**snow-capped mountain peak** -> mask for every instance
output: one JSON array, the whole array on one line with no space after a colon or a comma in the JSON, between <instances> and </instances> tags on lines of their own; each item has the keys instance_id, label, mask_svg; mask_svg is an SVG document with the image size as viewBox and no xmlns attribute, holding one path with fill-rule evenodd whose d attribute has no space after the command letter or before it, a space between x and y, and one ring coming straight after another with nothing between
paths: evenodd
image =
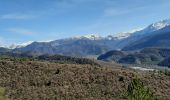
<instances>
[{"instance_id":1,"label":"snow-capped mountain peak","mask_svg":"<svg viewBox=\"0 0 170 100\"><path fill-rule=\"evenodd\" d=\"M170 25L170 19L165 19L167 20L163 20L152 24L147 28L149 30L156 31L161 29L169 25Z\"/></svg>"}]
</instances>

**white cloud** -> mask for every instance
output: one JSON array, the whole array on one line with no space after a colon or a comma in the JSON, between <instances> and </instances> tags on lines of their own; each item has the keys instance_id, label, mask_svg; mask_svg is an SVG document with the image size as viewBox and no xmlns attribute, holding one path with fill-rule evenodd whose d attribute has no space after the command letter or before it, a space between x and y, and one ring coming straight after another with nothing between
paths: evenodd
<instances>
[{"instance_id":1,"label":"white cloud","mask_svg":"<svg viewBox=\"0 0 170 100\"><path fill-rule=\"evenodd\" d=\"M27 35L31 35L38 34L38 32L35 32L31 30L20 28L9 28L11 29L7 29L7 31L19 34Z\"/></svg>"},{"instance_id":2,"label":"white cloud","mask_svg":"<svg viewBox=\"0 0 170 100\"><path fill-rule=\"evenodd\" d=\"M17 19L15 20L23 19L21 20L28 19L33 19L38 17L38 16L26 14L4 14L6 15L1 15L0 18L3 19Z\"/></svg>"}]
</instances>

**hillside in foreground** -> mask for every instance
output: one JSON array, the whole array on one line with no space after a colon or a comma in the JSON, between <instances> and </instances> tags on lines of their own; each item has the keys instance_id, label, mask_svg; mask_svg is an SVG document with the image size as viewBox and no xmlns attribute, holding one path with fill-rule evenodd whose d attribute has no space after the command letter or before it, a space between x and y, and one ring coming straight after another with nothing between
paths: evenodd
<instances>
[{"instance_id":1,"label":"hillside in foreground","mask_svg":"<svg viewBox=\"0 0 170 100\"><path fill-rule=\"evenodd\" d=\"M12 100L78 100L112 100L110 99L120 100L125 99L124 96L127 90L129 84L135 75L136 72L132 70L123 68L120 66L115 64L101 64L100 66L96 65L84 64L80 64L62 63L45 61L33 60L17 58L1 58L0 63L0 87L5 89L5 93L6 97ZM138 72L137 74L148 88L152 91L155 97L159 100L166 100L170 99L170 77L162 73L146 72ZM110 65L106 67L105 65Z\"/></svg>"}]
</instances>

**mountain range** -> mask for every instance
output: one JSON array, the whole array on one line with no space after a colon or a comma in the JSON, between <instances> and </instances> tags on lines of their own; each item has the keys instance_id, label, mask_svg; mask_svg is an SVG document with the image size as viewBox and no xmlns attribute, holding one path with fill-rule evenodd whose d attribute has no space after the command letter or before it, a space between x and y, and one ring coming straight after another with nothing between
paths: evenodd
<instances>
[{"instance_id":1,"label":"mountain range","mask_svg":"<svg viewBox=\"0 0 170 100\"><path fill-rule=\"evenodd\" d=\"M48 42L32 42L32 41L18 45L13 45L8 48L9 49L3 48L1 48L0 52L4 52L8 51L15 53L26 53L32 55L42 55L46 54L51 55L59 54L62 55L80 57L97 56L112 50L121 50L121 49L126 51L139 50L148 47L170 47L170 18L166 20L160 21L152 24L145 28L138 30L137 30L130 32L117 33L117 34L105 36L105 37L93 34L85 36L80 36L69 38L64 39L60 39Z\"/></svg>"}]
</instances>

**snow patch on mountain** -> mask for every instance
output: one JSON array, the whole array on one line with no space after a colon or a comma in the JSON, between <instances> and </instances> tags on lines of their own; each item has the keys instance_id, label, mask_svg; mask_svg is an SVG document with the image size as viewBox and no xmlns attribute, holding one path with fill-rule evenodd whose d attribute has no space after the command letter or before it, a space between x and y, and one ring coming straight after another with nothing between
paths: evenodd
<instances>
[{"instance_id":1,"label":"snow patch on mountain","mask_svg":"<svg viewBox=\"0 0 170 100\"><path fill-rule=\"evenodd\" d=\"M170 19L165 19L167 20L163 20L152 24L147 27L140 32L140 34L142 34L151 33L164 28L170 25ZM138 32L138 34L139 34L139 33Z\"/></svg>"},{"instance_id":2,"label":"snow patch on mountain","mask_svg":"<svg viewBox=\"0 0 170 100\"><path fill-rule=\"evenodd\" d=\"M139 29L135 29L128 32L124 32L112 34L105 36L101 36L97 34L92 34L81 36L77 36L70 38L67 39L71 39L75 40L73 39L77 40L82 39L97 40L120 40L126 38L127 38L133 34L134 33L142 30L144 28L137 28Z\"/></svg>"},{"instance_id":3,"label":"snow patch on mountain","mask_svg":"<svg viewBox=\"0 0 170 100\"><path fill-rule=\"evenodd\" d=\"M150 26L154 31L155 29L155 31L163 28L169 25L170 25L170 19L166 19L168 20L163 20L159 22L155 23Z\"/></svg>"},{"instance_id":4,"label":"snow patch on mountain","mask_svg":"<svg viewBox=\"0 0 170 100\"><path fill-rule=\"evenodd\" d=\"M88 34L90 35L78 36L71 38L72 39L83 39L96 40L100 40L104 38L104 37L101 36L97 34Z\"/></svg>"},{"instance_id":5,"label":"snow patch on mountain","mask_svg":"<svg viewBox=\"0 0 170 100\"><path fill-rule=\"evenodd\" d=\"M18 44L13 44L8 47L9 49L13 49L17 48L26 47L28 45L29 45L35 41L29 41L24 43Z\"/></svg>"},{"instance_id":6,"label":"snow patch on mountain","mask_svg":"<svg viewBox=\"0 0 170 100\"><path fill-rule=\"evenodd\" d=\"M6 47L10 49L22 48L27 46L33 43L34 42L36 41L29 41L24 43L19 44L13 43L15 44L11 44L10 46ZM42 42L47 43L52 41L53 40L49 40L45 41L37 41L40 43L44 43Z\"/></svg>"},{"instance_id":7,"label":"snow patch on mountain","mask_svg":"<svg viewBox=\"0 0 170 100\"><path fill-rule=\"evenodd\" d=\"M133 30L132 30L128 32L123 32L114 34L111 36L115 39L119 39L118 40L124 39L129 37L133 34L142 30L144 29L142 28L138 28Z\"/></svg>"}]
</instances>

